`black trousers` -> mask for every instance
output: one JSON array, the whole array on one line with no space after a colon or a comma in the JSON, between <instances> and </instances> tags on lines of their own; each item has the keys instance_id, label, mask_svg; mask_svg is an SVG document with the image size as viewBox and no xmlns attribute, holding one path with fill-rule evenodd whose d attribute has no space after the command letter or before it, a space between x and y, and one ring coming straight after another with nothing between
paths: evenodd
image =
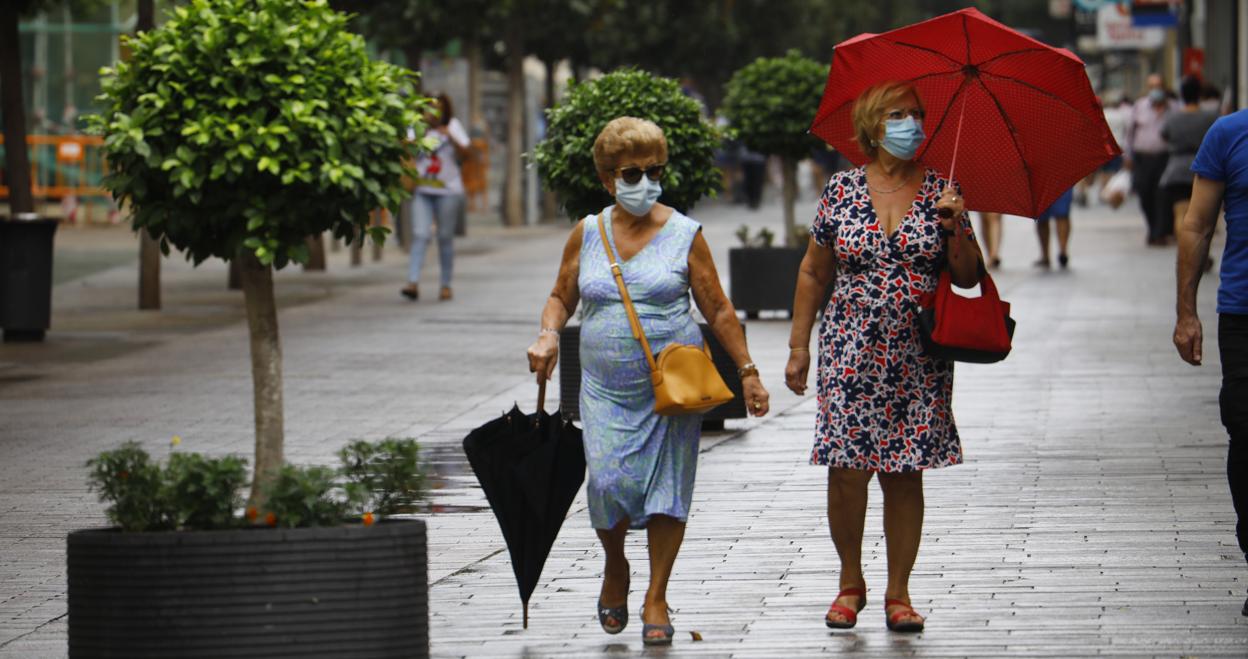
<instances>
[{"instance_id":1,"label":"black trousers","mask_svg":"<svg viewBox=\"0 0 1248 659\"><path fill-rule=\"evenodd\" d=\"M1141 208L1144 214L1150 240L1160 240L1173 233L1172 207L1167 207L1166 196L1160 186L1160 180L1168 160L1168 153L1135 153L1133 160L1133 186L1139 198Z\"/></svg>"},{"instance_id":2,"label":"black trousers","mask_svg":"<svg viewBox=\"0 0 1248 659\"><path fill-rule=\"evenodd\" d=\"M1230 438L1227 466L1227 475L1233 503L1237 516L1237 537L1240 549L1248 556L1248 495L1248 315L1230 314L1219 314L1218 336L1223 378L1219 401L1222 422L1227 430Z\"/></svg>"}]
</instances>

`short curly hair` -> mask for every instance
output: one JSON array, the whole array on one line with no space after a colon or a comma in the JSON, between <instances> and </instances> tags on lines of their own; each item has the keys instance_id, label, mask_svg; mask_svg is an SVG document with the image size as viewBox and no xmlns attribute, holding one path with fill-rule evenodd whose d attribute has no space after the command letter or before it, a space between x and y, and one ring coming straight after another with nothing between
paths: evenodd
<instances>
[{"instance_id":1,"label":"short curly hair","mask_svg":"<svg viewBox=\"0 0 1248 659\"><path fill-rule=\"evenodd\" d=\"M863 152L873 161L878 155L878 144L873 144L875 130L884 115L886 107L908 94L913 94L922 108L922 101L915 86L911 82L901 81L888 81L872 86L861 93L855 102L852 111L852 121L857 142Z\"/></svg>"},{"instance_id":2,"label":"short curly hair","mask_svg":"<svg viewBox=\"0 0 1248 659\"><path fill-rule=\"evenodd\" d=\"M662 129L655 123L645 119L625 116L616 118L605 125L596 138L593 147L593 157L595 166L599 173L606 174L613 172L624 157L639 153L657 153L662 161L667 159L668 145Z\"/></svg>"}]
</instances>

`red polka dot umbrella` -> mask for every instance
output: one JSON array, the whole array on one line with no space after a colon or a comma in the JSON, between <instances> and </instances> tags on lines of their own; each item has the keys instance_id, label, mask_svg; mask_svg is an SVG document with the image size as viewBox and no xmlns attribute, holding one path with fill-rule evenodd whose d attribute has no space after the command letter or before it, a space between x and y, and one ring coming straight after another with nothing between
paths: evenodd
<instances>
[{"instance_id":1,"label":"red polka dot umbrella","mask_svg":"<svg viewBox=\"0 0 1248 659\"><path fill-rule=\"evenodd\" d=\"M1091 87L1081 60L1068 50L1051 47L992 20L971 7L882 34L862 34L839 44L835 49L827 85L811 131L858 165L868 160L853 137L852 108L860 93L877 83L896 80L914 82L927 115L922 125L928 136L915 157L920 163L952 176L961 184L968 208L1036 217L1075 183L1121 152L1105 121L1103 111Z\"/></svg>"}]
</instances>

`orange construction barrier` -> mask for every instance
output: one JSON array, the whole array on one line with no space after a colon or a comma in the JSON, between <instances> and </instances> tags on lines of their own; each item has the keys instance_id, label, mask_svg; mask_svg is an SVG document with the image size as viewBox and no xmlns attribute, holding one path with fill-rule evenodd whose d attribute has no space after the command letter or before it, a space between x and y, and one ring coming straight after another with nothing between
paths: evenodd
<instances>
[{"instance_id":1,"label":"orange construction barrier","mask_svg":"<svg viewBox=\"0 0 1248 659\"><path fill-rule=\"evenodd\" d=\"M57 200L76 203L77 198L90 197L111 198L110 193L100 184L107 170L102 148L104 141L102 137L85 135L27 135L27 141L31 172L32 195L39 201ZM0 159L0 199L6 199L10 195ZM0 136L0 151L4 147L3 136Z\"/></svg>"}]
</instances>

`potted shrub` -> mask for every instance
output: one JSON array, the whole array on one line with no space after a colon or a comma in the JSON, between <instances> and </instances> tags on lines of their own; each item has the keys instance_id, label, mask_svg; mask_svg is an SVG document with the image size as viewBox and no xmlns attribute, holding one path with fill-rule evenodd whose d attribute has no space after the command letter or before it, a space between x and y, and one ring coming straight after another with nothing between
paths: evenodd
<instances>
[{"instance_id":1,"label":"potted shrub","mask_svg":"<svg viewBox=\"0 0 1248 659\"><path fill-rule=\"evenodd\" d=\"M565 212L572 221L598 211L614 202L597 177L591 149L595 139L608 122L623 115L653 120L664 132L669 145L669 163L662 182L663 192L660 201L686 213L703 196L715 194L721 181L713 161L720 137L717 129L702 117L699 102L682 93L676 81L635 70L622 70L571 87L559 105L548 111L547 137L535 147L533 159L547 188L556 193ZM561 409L567 418L578 419L581 376L578 354L579 325L570 325L563 330L560 373ZM724 418L744 418L746 414L735 366L706 326L702 331L722 376L738 398L708 413L705 422L711 427L721 427Z\"/></svg>"},{"instance_id":2,"label":"potted shrub","mask_svg":"<svg viewBox=\"0 0 1248 659\"><path fill-rule=\"evenodd\" d=\"M795 50L782 57L758 59L737 71L727 83L722 112L737 137L751 150L779 157L781 162L783 211L783 246L773 247L766 238L751 239L746 231L741 247L730 250L729 259L730 294L734 305L752 318L761 310L784 310L791 313L798 267L805 250L805 235L799 231L795 219L797 188L797 165L819 142L808 131L819 104L829 67L801 55Z\"/></svg>"},{"instance_id":3,"label":"potted shrub","mask_svg":"<svg viewBox=\"0 0 1248 659\"><path fill-rule=\"evenodd\" d=\"M242 490L247 484L246 459L233 456L213 458L173 451L162 465L134 442L89 460L90 483L105 503L113 528L75 531L67 537L69 656L167 657L172 656L270 656L281 653L304 657L413 657L428 656L427 563L424 522L417 520L391 520L388 516L409 510L422 496L424 484L414 440L387 439L376 443L354 441L339 451L340 467L282 465L264 485L268 512L242 506Z\"/></svg>"},{"instance_id":4,"label":"potted shrub","mask_svg":"<svg viewBox=\"0 0 1248 659\"><path fill-rule=\"evenodd\" d=\"M135 230L148 232L166 254L175 247L197 264L213 256L239 263L249 326L255 417L255 454L248 506L254 521L294 519L274 488L286 482L307 497L311 473L290 482L291 467L283 466L282 364L272 277L273 269L308 260L306 237L328 231L348 242L366 235L380 243L387 231L369 224L371 210L384 207L396 211L403 198L404 161L415 156L426 129L421 115L429 100L414 95L412 73L369 57L363 39L346 30L348 17L331 10L325 0L194 0L173 10L165 25L128 42L133 56L102 76L101 114L91 118L93 130L104 136L109 173L105 183L119 202L130 205ZM70 536L71 556L88 537L121 548L90 550L139 555L148 544L174 553L204 551L195 580L219 583L234 577L215 577L216 552L235 542L247 542L257 553L278 552L277 547L306 540L308 556L323 551L361 565L374 560L373 550L341 528L87 534ZM358 615L359 633L327 622L305 638L318 642L302 656L354 654L353 645L369 628L397 646L396 657L427 653L427 645L374 629L373 614ZM181 621L163 633L181 638L179 647L193 647L226 634L242 619L223 604L220 615L236 617L209 631L174 614L197 601L182 598L159 610L135 604L136 622L115 622L116 630L149 624L155 615ZM71 568L69 623L72 647L90 637L114 642L118 635L92 629L97 593ZM405 536L388 541L395 552L424 560L423 524L413 522L366 529L369 533ZM297 591L302 580L296 571L287 582L233 583L236 590L262 605L273 604L284 590ZM284 609L289 616L271 627L350 618L353 614L306 606ZM133 580L135 603L162 596L165 586ZM134 646L114 656L170 653ZM258 637L230 646L242 657ZM415 145L404 138L409 128L420 138ZM375 595L379 606L396 592ZM151 529L181 527L166 520ZM222 575L237 574L222 560ZM406 537L419 534L419 551ZM140 573L150 565L131 564ZM325 600L309 595L311 605Z\"/></svg>"}]
</instances>

